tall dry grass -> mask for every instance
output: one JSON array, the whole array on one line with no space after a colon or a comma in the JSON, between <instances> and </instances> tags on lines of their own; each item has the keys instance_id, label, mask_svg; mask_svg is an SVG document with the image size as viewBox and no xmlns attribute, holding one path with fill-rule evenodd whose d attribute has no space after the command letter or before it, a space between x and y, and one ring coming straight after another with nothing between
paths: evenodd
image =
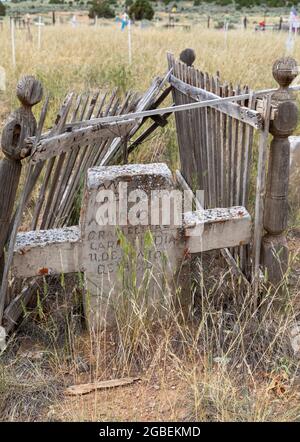
<instances>
[{"instance_id":1,"label":"tall dry grass","mask_svg":"<svg viewBox=\"0 0 300 442\"><path fill-rule=\"evenodd\" d=\"M299 281L288 290L283 309L280 313L273 308L278 295L265 288L259 301L259 311L254 304L251 291L243 290L230 273L221 269L216 261L198 264L194 292L194 303L188 321L173 304L164 320L150 321L146 312L137 301L136 292L127 293L126 315L122 309L118 312L116 332L111 334L88 335L82 334L82 313L80 309L80 282L67 284L64 278L55 284L48 280L41 285L36 309L26 311L24 324L19 331L19 338L12 336L9 350L0 361L0 408L1 420L90 420L121 419L118 408L108 414L102 396L92 395L88 405L81 399L71 402L62 395L65 385L127 375L140 375L146 385L141 394L148 395L147 386L154 382L166 390L166 396L170 397L169 372L180 392L178 404L169 398L170 411L169 418L176 420L176 410L184 404L183 419L188 420L239 421L300 420L298 380L299 376L299 362L291 348L289 335L296 318L295 294L299 292ZM42 31L42 50L37 52L37 30L33 29L33 42L26 41L26 31L16 30L17 68L12 70L8 24L0 34L1 64L7 72L7 91L1 95L2 117L17 104L14 89L19 76L26 73L36 75L42 82L52 101L47 124L51 124L63 97L70 90L82 91L87 89L120 87L123 91L130 88L144 92L153 77L166 71L166 50L178 54L185 46L194 48L197 55L196 65L209 72L220 71L221 77L236 83L248 84L255 89L275 86L271 71L273 61L285 53L286 34L233 31L229 33L226 46L223 32L194 27L191 31L132 28L133 64L128 67L127 35L114 25L96 28L87 26L74 29L69 26L45 27ZM151 140L150 149L141 153L139 159L151 161L165 159L177 163L174 125L170 125ZM42 357L36 360L18 350L24 336L30 336L43 347ZM300 49L297 41L294 56L300 60ZM131 407L133 401L130 395L124 398ZM139 414L132 412L129 418L138 419Z\"/></svg>"},{"instance_id":2,"label":"tall dry grass","mask_svg":"<svg viewBox=\"0 0 300 442\"><path fill-rule=\"evenodd\" d=\"M246 289L224 269L218 253L206 254L194 263L193 301L188 316L181 310L174 294L165 289L161 294L162 306L157 304L157 310L149 312L145 299L148 295L147 289L138 295L139 288L134 283L116 298L116 328L112 331L98 331L83 333L79 290L71 292L75 282L62 278L54 284L48 280L41 288L37 308L27 311L17 339L12 336L9 349L0 362L0 414L2 420L86 420L124 420L124 409L130 409L127 419L137 420L153 394L153 386L163 392L160 405L168 403L168 419L177 420L181 408L181 419L192 421L294 421L300 420L299 391L299 360L291 344L291 331L295 325L299 307L291 287L286 292L286 298L282 300L280 292L263 287L257 306L251 290ZM69 385L134 375L140 377L142 382L128 391L120 390L70 399L64 395L64 390ZM40 346L29 354L22 350L22 340L27 336ZM173 301L161 316L166 298ZM284 279L281 286L286 289L288 280ZM162 420L164 416L157 413L156 420ZM174 387L178 396L170 396ZM275 308L280 298L281 309ZM137 393L139 406L134 399ZM295 289L299 291L299 280Z\"/></svg>"},{"instance_id":3,"label":"tall dry grass","mask_svg":"<svg viewBox=\"0 0 300 442\"><path fill-rule=\"evenodd\" d=\"M177 54L186 47L194 48L197 55L196 65L203 70L213 73L219 70L223 79L236 83L248 84L253 88L274 87L272 76L272 65L275 59L285 54L286 33L259 32L238 30L229 32L226 44L223 31L193 26L191 31L176 29L166 30L158 27L141 29L137 26L132 27L133 64L128 66L127 31L121 32L117 24L96 27L83 25L74 29L69 25L46 26L42 30L42 49L37 51L37 28L32 26L33 42L26 41L26 30L16 30L16 50L17 68L13 70L11 60L11 46L8 22L6 22L3 30L0 34L0 43L1 65L5 68L7 76L7 91L4 95L9 107L15 106L15 85L20 75L29 73L37 76L43 83L46 91L51 94L55 109L67 91L74 89L79 91L91 88L119 86L124 89L133 88L140 91L144 91L153 77L167 70L166 52L171 51ZM300 48L296 40L294 56L300 60Z\"/></svg>"}]
</instances>

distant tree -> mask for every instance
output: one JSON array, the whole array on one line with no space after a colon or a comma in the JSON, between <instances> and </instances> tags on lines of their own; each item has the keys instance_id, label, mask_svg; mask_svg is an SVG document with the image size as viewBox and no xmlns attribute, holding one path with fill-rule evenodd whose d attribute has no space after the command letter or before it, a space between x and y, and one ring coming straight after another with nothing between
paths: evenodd
<instances>
[{"instance_id":1,"label":"distant tree","mask_svg":"<svg viewBox=\"0 0 300 442\"><path fill-rule=\"evenodd\" d=\"M217 4L221 6L227 6L233 3L232 0L217 0L216 3ZM241 0L244 1L249 2L249 0Z\"/></svg>"},{"instance_id":2,"label":"distant tree","mask_svg":"<svg viewBox=\"0 0 300 442\"><path fill-rule=\"evenodd\" d=\"M88 14L90 18L95 18L96 15L99 19L101 17L108 18L113 18L115 17L115 13L113 9L111 7L108 0L94 0L92 3Z\"/></svg>"},{"instance_id":3,"label":"distant tree","mask_svg":"<svg viewBox=\"0 0 300 442\"><path fill-rule=\"evenodd\" d=\"M6 8L5 6L1 1L1 0L0 1L0 16L5 16L6 12Z\"/></svg>"},{"instance_id":4,"label":"distant tree","mask_svg":"<svg viewBox=\"0 0 300 442\"><path fill-rule=\"evenodd\" d=\"M137 20L141 20L145 19L148 20L152 20L152 19L154 15L154 10L148 0L136 0L131 6L129 10L129 14L132 19L133 17Z\"/></svg>"}]
</instances>

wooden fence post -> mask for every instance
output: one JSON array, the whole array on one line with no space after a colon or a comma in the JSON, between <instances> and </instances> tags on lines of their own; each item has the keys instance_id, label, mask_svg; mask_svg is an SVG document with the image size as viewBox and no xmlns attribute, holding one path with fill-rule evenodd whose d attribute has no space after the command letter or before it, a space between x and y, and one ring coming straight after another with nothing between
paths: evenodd
<instances>
[{"instance_id":1,"label":"wooden fence post","mask_svg":"<svg viewBox=\"0 0 300 442\"><path fill-rule=\"evenodd\" d=\"M34 135L36 130L36 120L32 112L32 106L41 101L43 93L42 84L32 76L25 76L18 82L16 94L21 103L20 107L10 115L3 129L1 141L1 147L5 157L0 162L0 187L1 191L0 204L0 282L2 278L4 259L4 247L6 243L17 191L22 167L21 160L31 153L23 149L23 143L26 138Z\"/></svg>"},{"instance_id":2,"label":"wooden fence post","mask_svg":"<svg viewBox=\"0 0 300 442\"><path fill-rule=\"evenodd\" d=\"M273 76L280 86L278 90L273 94L272 101L272 105L277 109L275 118L270 124L270 132L273 136L270 147L266 193L265 199L264 226L266 233L263 238L262 245L262 254L261 258L264 269L267 270L268 280L274 287L279 285L288 267L288 249L286 235L285 231L287 227L288 219L288 194L289 178L290 146L288 137L292 134L297 124L298 112L294 96L288 89L290 84L298 74L297 62L292 57L287 57L276 60L273 66Z\"/></svg>"}]
</instances>

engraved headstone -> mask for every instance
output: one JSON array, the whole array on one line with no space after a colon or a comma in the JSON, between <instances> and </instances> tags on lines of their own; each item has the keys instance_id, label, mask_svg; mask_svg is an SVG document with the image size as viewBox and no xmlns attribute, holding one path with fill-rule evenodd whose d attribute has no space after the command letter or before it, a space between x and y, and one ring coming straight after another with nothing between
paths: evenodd
<instances>
[{"instance_id":1,"label":"engraved headstone","mask_svg":"<svg viewBox=\"0 0 300 442\"><path fill-rule=\"evenodd\" d=\"M132 297L136 291L143 291L142 296L147 297L143 301L149 309L158 312L168 307L174 296L174 288L179 286L177 279L187 274L182 270L180 274L176 274L184 257L184 244L181 231L175 223L181 221L176 219L176 200L169 197L177 195L171 172L165 164L147 164L145 165L130 165L113 167L98 167L90 169L87 174L84 208L81 219L83 249L82 261L84 265L87 292L85 301L86 315L90 323L108 327L114 323L113 313L116 309L116 304L126 297Z\"/></svg>"}]
</instances>

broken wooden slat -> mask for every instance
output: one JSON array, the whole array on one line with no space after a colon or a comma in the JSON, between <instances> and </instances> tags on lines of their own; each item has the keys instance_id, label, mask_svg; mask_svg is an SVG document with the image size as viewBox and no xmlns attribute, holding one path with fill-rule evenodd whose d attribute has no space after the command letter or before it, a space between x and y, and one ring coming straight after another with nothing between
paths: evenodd
<instances>
[{"instance_id":1,"label":"broken wooden slat","mask_svg":"<svg viewBox=\"0 0 300 442\"><path fill-rule=\"evenodd\" d=\"M203 174L205 187L204 188L205 193L204 195L205 201L204 208L208 208L210 204L209 189L209 167L208 140L206 131L203 129L207 121L207 108L203 108L205 109L201 109L201 126L202 152L203 164L198 172L199 173ZM205 78L204 74L200 71L198 80L200 88L205 86Z\"/></svg>"},{"instance_id":2,"label":"broken wooden slat","mask_svg":"<svg viewBox=\"0 0 300 442\"><path fill-rule=\"evenodd\" d=\"M46 192L51 179L52 173L56 159L55 156L49 160L47 164L46 173L41 187L39 193L38 199L33 216L32 227L33 230L37 228L39 218L42 207L45 201ZM71 121L75 121L77 116L82 98L80 94L77 98L74 110ZM67 163L65 171L63 178L63 182L68 179L68 171L70 167L69 163L71 162L72 158L73 152L67 157ZM64 113L64 120L66 125L68 111L65 104L66 100L60 110L60 114ZM52 135L62 132L63 126L59 127L54 126L51 132ZM72 100L68 100L70 105ZM42 221L42 222L46 223L46 220Z\"/></svg>"},{"instance_id":3,"label":"broken wooden slat","mask_svg":"<svg viewBox=\"0 0 300 442\"><path fill-rule=\"evenodd\" d=\"M4 312L3 318L3 322L6 332L9 333L16 325L18 320L24 311L24 307L28 305L33 296L33 295L38 288L38 285L36 281L32 281L24 287L18 295L16 295L12 301L7 307Z\"/></svg>"},{"instance_id":4,"label":"broken wooden slat","mask_svg":"<svg viewBox=\"0 0 300 442\"><path fill-rule=\"evenodd\" d=\"M262 129L263 120L262 115L258 112L250 109L246 107L241 106L236 103L225 100L224 102L217 104L211 104L210 106L216 108L222 112L226 113L232 117L237 119L250 125L258 129ZM172 86L182 93L190 97L195 99L210 100L219 98L218 96L204 89L195 87L187 84L183 81L177 78L173 75L170 75L169 81Z\"/></svg>"},{"instance_id":5,"label":"broken wooden slat","mask_svg":"<svg viewBox=\"0 0 300 442\"><path fill-rule=\"evenodd\" d=\"M213 132L212 123L212 110L209 106L206 109L206 122L205 120L206 128L205 132L206 134L207 158L208 158L208 195L209 203L208 207L211 208L215 207L215 180L213 172L214 170L213 144L213 141L211 136ZM210 89L209 75L205 72L204 80L204 84L206 88Z\"/></svg>"},{"instance_id":6,"label":"broken wooden slat","mask_svg":"<svg viewBox=\"0 0 300 442\"><path fill-rule=\"evenodd\" d=\"M269 129L269 118L271 106L271 98L269 95L265 100L265 126L263 131L261 132L259 141L258 162L258 167L256 185L255 213L254 226L253 251L253 279L255 283L255 296L257 296L259 273L259 269L261 249L261 245L263 230L264 201L264 197L266 185L267 152Z\"/></svg>"},{"instance_id":7,"label":"broken wooden slat","mask_svg":"<svg viewBox=\"0 0 300 442\"><path fill-rule=\"evenodd\" d=\"M241 150L242 144L241 146L240 131L240 124L239 120L235 119L233 121L234 129L235 133L234 134L233 157L233 172L234 170L233 179L233 185L232 196L233 200L232 205L239 205L239 180L240 176L241 156ZM235 95L240 95L241 89L238 84L235 89Z\"/></svg>"},{"instance_id":8,"label":"broken wooden slat","mask_svg":"<svg viewBox=\"0 0 300 442\"><path fill-rule=\"evenodd\" d=\"M239 154L239 160L237 169L238 185L238 190L237 192L238 196L236 204L245 206L244 199L244 176L245 172L248 168L250 166L248 152L246 152L247 148L247 143L249 140L248 133L248 129L253 128L246 124L240 123L239 131L240 131L239 137L240 141ZM239 249L239 264L241 269L246 273L247 263L246 261L245 246L241 246ZM244 86L242 93L246 94L250 92L248 86ZM240 104L245 107L245 99ZM251 107L248 101L248 107L251 108ZM250 93L250 99L251 97L251 91Z\"/></svg>"},{"instance_id":9,"label":"broken wooden slat","mask_svg":"<svg viewBox=\"0 0 300 442\"><path fill-rule=\"evenodd\" d=\"M92 97L90 103L89 107L88 108L86 118L87 120L91 119L94 111L94 109L96 105L99 94L99 91L96 91Z\"/></svg>"},{"instance_id":10,"label":"broken wooden slat","mask_svg":"<svg viewBox=\"0 0 300 442\"><path fill-rule=\"evenodd\" d=\"M228 190L227 181L228 170L227 153L227 115L223 113L221 115L220 132L221 130L221 164L222 162L221 171L221 180L222 192L221 197L222 207L226 207L227 203L226 199ZM228 85L226 84L220 88L220 95L225 98L228 94Z\"/></svg>"},{"instance_id":11,"label":"broken wooden slat","mask_svg":"<svg viewBox=\"0 0 300 442\"><path fill-rule=\"evenodd\" d=\"M92 383L83 384L71 386L67 388L65 392L67 395L74 396L87 394L95 391L104 389L115 388L121 386L125 386L133 383L141 379L137 377L129 377L125 378L115 379L103 381L99 381Z\"/></svg>"},{"instance_id":12,"label":"broken wooden slat","mask_svg":"<svg viewBox=\"0 0 300 442\"><path fill-rule=\"evenodd\" d=\"M58 211L66 188L71 175L79 153L80 147L76 146L71 151L66 154L67 158L65 163L64 173L61 171L59 179L61 181L57 187L56 195L53 203L52 204L53 208L51 218L49 221L49 225L52 227L57 226ZM90 103L87 113L87 118L91 117L95 107L99 94L98 90L93 96ZM71 122L75 122L76 117L75 113L72 118Z\"/></svg>"},{"instance_id":13,"label":"broken wooden slat","mask_svg":"<svg viewBox=\"0 0 300 442\"><path fill-rule=\"evenodd\" d=\"M87 93L82 102L82 107L79 118L79 121L82 121L84 118L86 110L88 105L89 99L89 93Z\"/></svg>"},{"instance_id":14,"label":"broken wooden slat","mask_svg":"<svg viewBox=\"0 0 300 442\"><path fill-rule=\"evenodd\" d=\"M252 162L253 154L253 143L254 129L248 125L246 127L245 139L246 137L245 146L245 167L243 172L242 185L243 188L242 193L242 205L248 207L249 192L250 182L250 178ZM250 108L254 108L256 101L256 96L255 95L251 90L248 104Z\"/></svg>"},{"instance_id":15,"label":"broken wooden slat","mask_svg":"<svg viewBox=\"0 0 300 442\"><path fill-rule=\"evenodd\" d=\"M215 138L216 146L216 159L215 163L216 177L216 184L217 190L216 207L222 207L222 194L223 172L224 166L223 162L221 144L221 113L216 109L216 120L215 124L216 130L216 140ZM212 78L213 84L213 92L221 98L221 88L220 83L218 77Z\"/></svg>"},{"instance_id":16,"label":"broken wooden slat","mask_svg":"<svg viewBox=\"0 0 300 442\"><path fill-rule=\"evenodd\" d=\"M189 179L186 175L187 166L186 165L187 160L187 156L183 154L183 147L185 142L182 122L182 113L175 113L175 117L176 127L177 128L176 132L179 148L179 155L181 166L181 171L185 178L185 179ZM173 70L176 76L178 74L177 67L173 55L169 53L167 54L168 64L168 68ZM176 104L182 104L182 94L174 88L172 90L173 99Z\"/></svg>"},{"instance_id":17,"label":"broken wooden slat","mask_svg":"<svg viewBox=\"0 0 300 442\"><path fill-rule=\"evenodd\" d=\"M48 162L47 166L46 179L48 174L48 169L51 169L51 181L50 188L48 194L45 208L41 224L41 228L45 228L49 227L49 219L52 215L53 199L54 198L56 189L59 183L60 175L61 170L65 159L65 153L62 153L58 158L56 162L56 166L54 170L54 163L53 158ZM64 131L64 127L66 123L68 115L70 111L73 98L74 94L68 94L63 104L59 114L61 117L59 123L53 127L51 133L54 137L60 134ZM37 148L35 148L32 157L35 153ZM31 161L31 164L34 164L34 161ZM46 160L44 159L42 163ZM41 188L41 193L43 190ZM54 172L52 173L53 168ZM36 167L38 167L38 163Z\"/></svg>"},{"instance_id":18,"label":"broken wooden slat","mask_svg":"<svg viewBox=\"0 0 300 442\"><path fill-rule=\"evenodd\" d=\"M98 109L97 113L96 114L96 118L98 118L102 116L102 110L106 99L107 93L108 92L105 92L101 99Z\"/></svg>"},{"instance_id":19,"label":"broken wooden slat","mask_svg":"<svg viewBox=\"0 0 300 442\"><path fill-rule=\"evenodd\" d=\"M88 126L83 128L52 137L48 139L44 139L40 141L31 157L32 164L42 161L57 155L71 151L74 146L86 147L94 142L111 136L117 137L121 137L128 133L135 125L135 121L129 120L122 123L112 124L111 123L105 124L100 124Z\"/></svg>"},{"instance_id":20,"label":"broken wooden slat","mask_svg":"<svg viewBox=\"0 0 300 442\"><path fill-rule=\"evenodd\" d=\"M131 103L135 106L135 112L139 113L146 110L151 108L155 102L159 93L163 88L167 81L169 73L163 78L159 77L155 78L148 90L142 97L138 97ZM113 162L117 163L122 155L122 137L114 140L106 151L104 156L101 156L101 161L98 162L97 165L107 165ZM129 139L140 129L141 119L139 119L131 130L126 134ZM132 112L132 109L127 109L127 112Z\"/></svg>"},{"instance_id":21,"label":"broken wooden slat","mask_svg":"<svg viewBox=\"0 0 300 442\"><path fill-rule=\"evenodd\" d=\"M211 208L218 207L217 201L218 191L218 187L217 164L217 142L216 119L216 111L213 107L209 109L210 113L211 131L211 152L212 160L211 179L212 199L212 203ZM207 74L207 90L214 92L215 90L215 85L213 77Z\"/></svg>"}]
</instances>

